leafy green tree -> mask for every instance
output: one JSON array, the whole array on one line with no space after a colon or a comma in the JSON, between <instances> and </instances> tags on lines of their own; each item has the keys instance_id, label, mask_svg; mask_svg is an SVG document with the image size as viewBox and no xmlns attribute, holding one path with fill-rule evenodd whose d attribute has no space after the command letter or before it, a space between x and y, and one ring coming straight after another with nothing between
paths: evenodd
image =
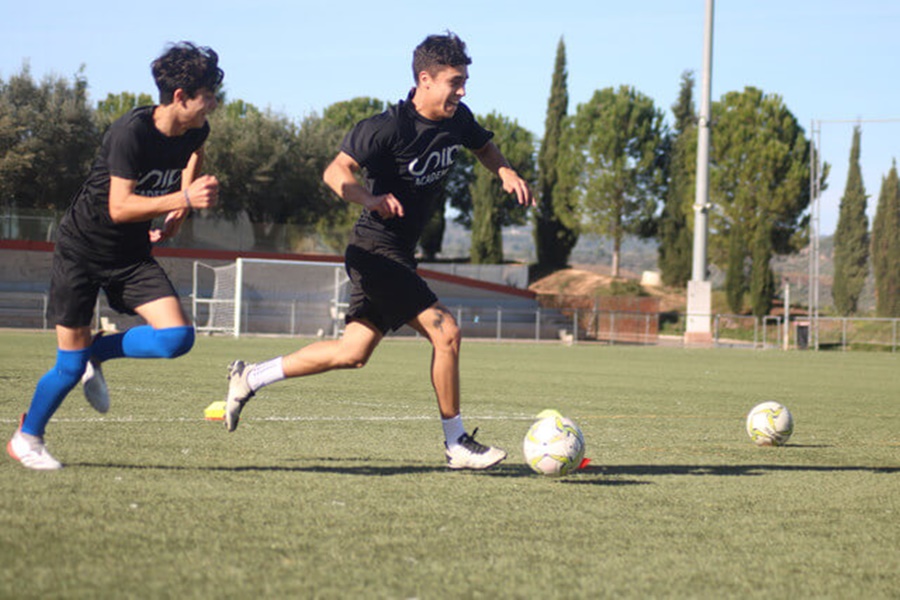
<instances>
[{"instance_id":1,"label":"leafy green tree","mask_svg":"<svg viewBox=\"0 0 900 600\"><path fill-rule=\"evenodd\" d=\"M34 82L27 63L20 73L12 76L7 82L0 81L0 200L10 213L13 209L36 209L58 211L65 209L83 181L99 143L99 136L93 120L92 112L87 103L87 81L80 70L71 81L57 76L48 76L38 84Z\"/></svg>"},{"instance_id":2,"label":"leafy green tree","mask_svg":"<svg viewBox=\"0 0 900 600\"><path fill-rule=\"evenodd\" d=\"M872 229L871 249L876 293L876 311L878 316L895 318L900 316L900 181L895 160L887 176L883 178Z\"/></svg>"},{"instance_id":3,"label":"leafy green tree","mask_svg":"<svg viewBox=\"0 0 900 600\"><path fill-rule=\"evenodd\" d=\"M749 290L754 294L770 293L760 269L769 271L772 255L795 252L807 244L804 234L807 218L804 213L809 204L809 142L796 119L778 95L767 95L755 88L748 87L742 92L730 92L712 106L713 127L711 131L711 177L710 250L714 264L726 265L726 288L729 292L729 307L737 313L742 309L740 290ZM753 297L750 303L755 311L766 305L767 299ZM754 273L756 283L752 284L746 279ZM823 187L827 171L827 164L822 176ZM753 263L749 270L743 267L748 262Z\"/></svg>"},{"instance_id":4,"label":"leafy green tree","mask_svg":"<svg viewBox=\"0 0 900 600\"><path fill-rule=\"evenodd\" d=\"M313 174L303 170L306 161L299 143L297 129L291 121L283 116L260 110L251 104L236 100L220 108L210 118L213 134L208 144L206 170L216 175L220 182L220 202L218 211L232 218L245 211L253 225L257 248L280 249L287 242L285 224L313 224L318 216L316 193L321 187L313 183Z\"/></svg>"},{"instance_id":5,"label":"leafy green tree","mask_svg":"<svg viewBox=\"0 0 900 600\"><path fill-rule=\"evenodd\" d=\"M153 99L149 94L143 93L136 95L129 92L122 92L118 94L108 94L106 99L98 101L94 114L99 131L104 132L117 119L138 106L145 106L153 104Z\"/></svg>"},{"instance_id":6,"label":"leafy green tree","mask_svg":"<svg viewBox=\"0 0 900 600\"><path fill-rule=\"evenodd\" d=\"M683 72L678 102L672 108L675 119L674 131L669 145L668 182L659 225L659 265L663 281L668 285L684 287L692 275L693 235L689 220L695 197L697 137L696 116L693 98L694 77L691 71Z\"/></svg>"},{"instance_id":7,"label":"leafy green tree","mask_svg":"<svg viewBox=\"0 0 900 600\"><path fill-rule=\"evenodd\" d=\"M844 317L856 312L859 300L868 272L868 255L869 251L868 222L866 215L867 199L860 169L860 129L857 125L854 129L847 180L844 194L840 203L839 217L834 236L834 280L832 288L832 294L836 311Z\"/></svg>"},{"instance_id":8,"label":"leafy green tree","mask_svg":"<svg viewBox=\"0 0 900 600\"><path fill-rule=\"evenodd\" d=\"M382 100L369 97L358 97L350 100L337 102L325 108L322 114L322 121L329 126L340 132L340 139L360 121L383 112L388 108L389 104ZM335 146L334 153L338 152Z\"/></svg>"},{"instance_id":9,"label":"leafy green tree","mask_svg":"<svg viewBox=\"0 0 900 600\"><path fill-rule=\"evenodd\" d=\"M566 154L564 174L578 201L582 230L608 236L613 240L612 275L618 277L621 246L624 237L630 234L645 238L655 235L657 205L664 191L664 153L667 134L662 112L655 107L652 99L626 85L618 89L608 88L596 91L589 102L579 105L574 119L570 120L565 135Z\"/></svg>"},{"instance_id":10,"label":"leafy green tree","mask_svg":"<svg viewBox=\"0 0 900 600\"><path fill-rule=\"evenodd\" d=\"M514 197L504 191L499 179L479 163L475 167L471 193L473 208L472 213L471 262L475 264L494 264L503 262L502 226L525 223L526 210L519 205ZM533 181L535 172L533 135L515 122L494 112L478 120L484 127L496 134L494 142L520 176L527 181Z\"/></svg>"},{"instance_id":11,"label":"leafy green tree","mask_svg":"<svg viewBox=\"0 0 900 600\"><path fill-rule=\"evenodd\" d=\"M564 201L571 197L560 190L559 161L561 138L568 109L568 98L565 42L561 37L557 47L556 57L545 121L545 129L538 156L538 175L537 192L539 201L534 213L534 236L538 269L547 272L565 267L578 238L577 228L565 225L572 220L559 217L559 213L565 214L575 212Z\"/></svg>"}]
</instances>

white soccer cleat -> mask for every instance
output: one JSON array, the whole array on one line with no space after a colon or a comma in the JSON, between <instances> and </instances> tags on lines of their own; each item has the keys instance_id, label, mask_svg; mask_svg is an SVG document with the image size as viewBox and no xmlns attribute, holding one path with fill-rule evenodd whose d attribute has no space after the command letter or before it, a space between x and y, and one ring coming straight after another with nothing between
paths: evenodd
<instances>
[{"instance_id":1,"label":"white soccer cleat","mask_svg":"<svg viewBox=\"0 0 900 600\"><path fill-rule=\"evenodd\" d=\"M478 431L476 427L471 436L464 433L458 440L458 444L444 448L449 469L461 469L482 470L487 469L499 463L507 457L507 453L501 449L481 444L473 439Z\"/></svg>"},{"instance_id":2,"label":"white soccer cleat","mask_svg":"<svg viewBox=\"0 0 900 600\"><path fill-rule=\"evenodd\" d=\"M100 413L106 413L110 407L110 398L107 384L103 375L100 363L91 359L88 362L81 380L85 397L93 408Z\"/></svg>"},{"instance_id":3,"label":"white soccer cleat","mask_svg":"<svg viewBox=\"0 0 900 600\"><path fill-rule=\"evenodd\" d=\"M224 418L227 431L232 432L237 428L242 410L244 406L254 394L247 380L248 373L253 364L246 364L240 360L235 360L228 366L228 388Z\"/></svg>"},{"instance_id":4,"label":"white soccer cleat","mask_svg":"<svg viewBox=\"0 0 900 600\"><path fill-rule=\"evenodd\" d=\"M29 435L21 432L21 424L7 445L7 451L10 456L21 463L24 467L36 470L56 470L61 469L63 465L53 457L47 450L42 437ZM21 419L24 420L24 414Z\"/></svg>"}]
</instances>

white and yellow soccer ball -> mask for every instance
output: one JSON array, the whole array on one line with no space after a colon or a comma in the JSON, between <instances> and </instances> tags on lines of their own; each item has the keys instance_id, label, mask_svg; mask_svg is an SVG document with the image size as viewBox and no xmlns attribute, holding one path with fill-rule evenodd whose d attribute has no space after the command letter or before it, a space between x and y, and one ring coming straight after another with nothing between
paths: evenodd
<instances>
[{"instance_id":1,"label":"white and yellow soccer ball","mask_svg":"<svg viewBox=\"0 0 900 600\"><path fill-rule=\"evenodd\" d=\"M538 415L536 420L529 429L524 439L523 448L526 463L537 473L549 476L563 476L578 469L584 457L585 443L581 430L574 422L554 410L545 410Z\"/></svg>"},{"instance_id":2,"label":"white and yellow soccer ball","mask_svg":"<svg viewBox=\"0 0 900 600\"><path fill-rule=\"evenodd\" d=\"M746 422L746 430L752 441L759 446L780 446L785 444L793 433L793 418L789 410L783 405L774 401L767 401L754 406L748 414Z\"/></svg>"}]
</instances>

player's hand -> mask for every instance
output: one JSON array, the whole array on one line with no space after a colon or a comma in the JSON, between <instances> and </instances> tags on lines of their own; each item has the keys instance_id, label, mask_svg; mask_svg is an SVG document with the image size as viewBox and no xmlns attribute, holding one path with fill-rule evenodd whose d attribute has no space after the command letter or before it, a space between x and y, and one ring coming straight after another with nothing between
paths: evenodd
<instances>
[{"instance_id":1,"label":"player's hand","mask_svg":"<svg viewBox=\"0 0 900 600\"><path fill-rule=\"evenodd\" d=\"M375 212L384 219L388 219L396 217L404 217L404 212L403 207L399 200L392 194L384 194L386 195L374 196L365 202L365 207L369 210Z\"/></svg>"},{"instance_id":2,"label":"player's hand","mask_svg":"<svg viewBox=\"0 0 900 600\"><path fill-rule=\"evenodd\" d=\"M527 207L536 205L536 201L530 187L527 182L518 175L514 170L506 168L501 168L498 174L501 179L504 191L515 195L518 203L523 206Z\"/></svg>"},{"instance_id":3,"label":"player's hand","mask_svg":"<svg viewBox=\"0 0 900 600\"><path fill-rule=\"evenodd\" d=\"M214 207L218 200L218 181L215 176L209 175L204 175L199 177L190 184L187 190L190 200L191 207L195 209L202 209Z\"/></svg>"},{"instance_id":4,"label":"player's hand","mask_svg":"<svg viewBox=\"0 0 900 600\"><path fill-rule=\"evenodd\" d=\"M149 234L151 243L158 243L175 236L179 232L180 227L187 215L187 209L182 209L168 213L162 228L150 230Z\"/></svg>"}]
</instances>

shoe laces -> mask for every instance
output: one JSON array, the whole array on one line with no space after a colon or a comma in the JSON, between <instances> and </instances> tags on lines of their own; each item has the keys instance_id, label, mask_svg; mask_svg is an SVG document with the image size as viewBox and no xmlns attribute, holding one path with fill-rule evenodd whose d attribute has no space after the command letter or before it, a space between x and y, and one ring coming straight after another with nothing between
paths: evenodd
<instances>
[{"instance_id":1,"label":"shoe laces","mask_svg":"<svg viewBox=\"0 0 900 600\"><path fill-rule=\"evenodd\" d=\"M468 451L474 454L485 454L490 448L478 442L474 439L479 429L475 428L471 435L465 433L458 439L458 443L464 447Z\"/></svg>"}]
</instances>

